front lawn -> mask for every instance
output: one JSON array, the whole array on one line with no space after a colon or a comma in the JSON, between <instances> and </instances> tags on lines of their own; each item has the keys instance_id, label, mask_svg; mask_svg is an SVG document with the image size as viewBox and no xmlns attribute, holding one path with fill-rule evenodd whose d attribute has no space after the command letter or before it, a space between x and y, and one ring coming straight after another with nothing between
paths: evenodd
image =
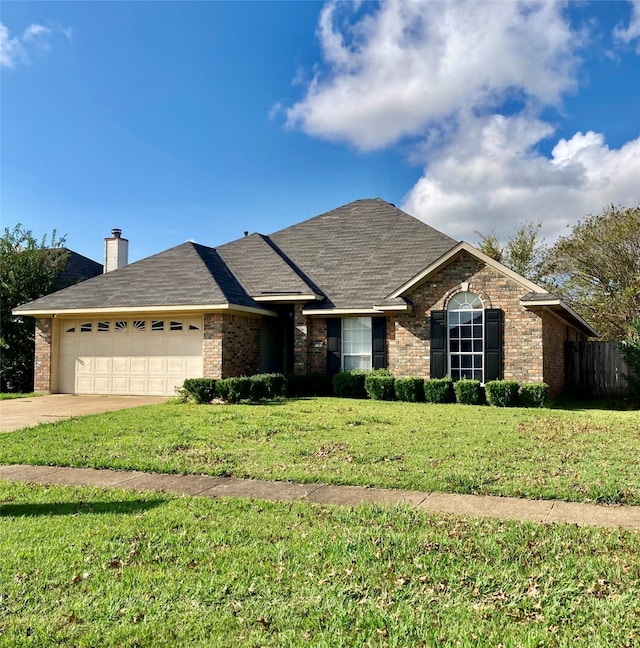
<instances>
[{"instance_id":1,"label":"front lawn","mask_svg":"<svg viewBox=\"0 0 640 648\"><path fill-rule=\"evenodd\" d=\"M580 411L517 409L324 398L279 402L261 405L197 405L170 403L58 422L0 436L0 463L52 464L230 476L246 478L316 482L437 491L613 503L640 504L640 411L593 410Z\"/></svg>"},{"instance_id":2,"label":"front lawn","mask_svg":"<svg viewBox=\"0 0 640 648\"><path fill-rule=\"evenodd\" d=\"M619 531L433 516L403 508L365 506L349 509L299 504L281 504L65 487L42 487L0 482L0 646L84 646L119 647L148 646L266 647L427 646L636 646L640 640L640 534Z\"/></svg>"}]
</instances>

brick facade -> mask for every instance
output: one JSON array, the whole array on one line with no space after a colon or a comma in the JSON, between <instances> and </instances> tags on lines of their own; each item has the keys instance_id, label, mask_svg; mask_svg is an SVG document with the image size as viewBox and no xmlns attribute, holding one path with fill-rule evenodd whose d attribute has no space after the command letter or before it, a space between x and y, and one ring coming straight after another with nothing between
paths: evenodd
<instances>
[{"instance_id":1,"label":"brick facade","mask_svg":"<svg viewBox=\"0 0 640 648\"><path fill-rule=\"evenodd\" d=\"M258 372L260 356L260 330L261 326L259 318L233 314L209 313L204 316L203 365L203 376L213 378L222 378L252 375Z\"/></svg>"},{"instance_id":2,"label":"brick facade","mask_svg":"<svg viewBox=\"0 0 640 648\"><path fill-rule=\"evenodd\" d=\"M50 392L52 388L52 357L51 350L52 346L53 320L50 318L37 318L35 329L35 351L34 374L34 391L41 392Z\"/></svg>"},{"instance_id":3,"label":"brick facade","mask_svg":"<svg viewBox=\"0 0 640 648\"><path fill-rule=\"evenodd\" d=\"M445 310L448 302L456 293L465 290L475 293L482 299L485 308L500 308L504 315L503 366L505 379L511 379L523 382L534 382L543 380L542 319L519 305L519 298L525 291L522 286L500 272L467 254L463 254L408 294L414 305L413 312L396 315L388 319L388 368L397 376L414 376L430 377L430 310Z\"/></svg>"},{"instance_id":4,"label":"brick facade","mask_svg":"<svg viewBox=\"0 0 640 648\"><path fill-rule=\"evenodd\" d=\"M549 312L545 312L543 316L544 358L544 374L545 380L550 386L551 395L555 395L563 391L565 384L566 372L565 353L565 343L571 341L580 341L587 338Z\"/></svg>"}]
</instances>

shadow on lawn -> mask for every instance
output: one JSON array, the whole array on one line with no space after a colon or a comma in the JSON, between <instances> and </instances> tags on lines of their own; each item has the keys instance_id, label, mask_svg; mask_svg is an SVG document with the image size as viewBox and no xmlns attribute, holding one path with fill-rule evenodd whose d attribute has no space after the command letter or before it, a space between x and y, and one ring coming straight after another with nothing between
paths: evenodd
<instances>
[{"instance_id":1,"label":"shadow on lawn","mask_svg":"<svg viewBox=\"0 0 640 648\"><path fill-rule=\"evenodd\" d=\"M155 499L151 500L135 500L76 502L66 502L7 504L0 504L0 517L24 517L92 514L116 513L126 515L152 509L167 501L163 499Z\"/></svg>"}]
</instances>

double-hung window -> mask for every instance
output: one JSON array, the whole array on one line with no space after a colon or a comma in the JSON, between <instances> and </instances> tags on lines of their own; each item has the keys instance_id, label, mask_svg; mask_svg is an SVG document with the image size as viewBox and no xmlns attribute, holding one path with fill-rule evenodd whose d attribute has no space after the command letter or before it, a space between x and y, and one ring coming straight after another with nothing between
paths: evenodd
<instances>
[{"instance_id":1,"label":"double-hung window","mask_svg":"<svg viewBox=\"0 0 640 648\"><path fill-rule=\"evenodd\" d=\"M359 369L367 371L372 369L372 317L348 317L342 319L342 370L347 371L355 369Z\"/></svg>"}]
</instances>

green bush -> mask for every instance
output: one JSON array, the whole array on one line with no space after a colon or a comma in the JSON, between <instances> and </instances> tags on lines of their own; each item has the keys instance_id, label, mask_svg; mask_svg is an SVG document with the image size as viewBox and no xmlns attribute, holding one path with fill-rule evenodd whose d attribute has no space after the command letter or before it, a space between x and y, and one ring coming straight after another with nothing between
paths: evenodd
<instances>
[{"instance_id":1,"label":"green bush","mask_svg":"<svg viewBox=\"0 0 640 648\"><path fill-rule=\"evenodd\" d=\"M216 395L215 390L216 380L209 378L194 378L185 380L182 386L176 391L186 400L192 400L199 404L203 404L210 403Z\"/></svg>"},{"instance_id":2,"label":"green bush","mask_svg":"<svg viewBox=\"0 0 640 648\"><path fill-rule=\"evenodd\" d=\"M515 381L501 380L488 381L485 386L486 398L489 405L500 407L513 407L517 405L518 399L519 384Z\"/></svg>"},{"instance_id":3,"label":"green bush","mask_svg":"<svg viewBox=\"0 0 640 648\"><path fill-rule=\"evenodd\" d=\"M386 369L373 370L365 376L365 390L370 399L377 400L393 400L395 395L394 387L395 377Z\"/></svg>"},{"instance_id":4,"label":"green bush","mask_svg":"<svg viewBox=\"0 0 640 648\"><path fill-rule=\"evenodd\" d=\"M424 400L424 379L419 377L404 377L395 379L394 388L396 399L407 402L420 402Z\"/></svg>"},{"instance_id":5,"label":"green bush","mask_svg":"<svg viewBox=\"0 0 640 648\"><path fill-rule=\"evenodd\" d=\"M531 383L527 384L524 384L520 387L519 400L520 405L527 407L544 407L549 398L550 386L545 383Z\"/></svg>"},{"instance_id":6,"label":"green bush","mask_svg":"<svg viewBox=\"0 0 640 648\"><path fill-rule=\"evenodd\" d=\"M329 396L333 395L332 377L327 374L311 374L307 375L287 374L286 378L287 384L287 397L294 398L294 397L317 396Z\"/></svg>"},{"instance_id":7,"label":"green bush","mask_svg":"<svg viewBox=\"0 0 640 648\"><path fill-rule=\"evenodd\" d=\"M226 400L231 403L238 403L244 400L249 400L251 397L251 379L248 377L231 377L226 379L227 387L227 396Z\"/></svg>"},{"instance_id":8,"label":"green bush","mask_svg":"<svg viewBox=\"0 0 640 648\"><path fill-rule=\"evenodd\" d=\"M230 384L229 381L231 379L217 379L215 387L215 396L221 400L228 401Z\"/></svg>"},{"instance_id":9,"label":"green bush","mask_svg":"<svg viewBox=\"0 0 640 648\"><path fill-rule=\"evenodd\" d=\"M425 401L431 403L444 403L453 402L454 400L453 381L449 378L442 378L438 379L432 379L424 380L424 384L423 388Z\"/></svg>"},{"instance_id":10,"label":"green bush","mask_svg":"<svg viewBox=\"0 0 640 648\"><path fill-rule=\"evenodd\" d=\"M365 381L367 373L361 370L354 370L350 371L341 371L334 375L332 379L333 390L335 395L339 397L350 398L366 398Z\"/></svg>"},{"instance_id":11,"label":"green bush","mask_svg":"<svg viewBox=\"0 0 640 648\"><path fill-rule=\"evenodd\" d=\"M274 373L269 374L258 374L250 377L250 397L252 401L269 400L285 397L286 393L286 380L284 374Z\"/></svg>"},{"instance_id":12,"label":"green bush","mask_svg":"<svg viewBox=\"0 0 640 648\"><path fill-rule=\"evenodd\" d=\"M626 340L621 343L621 349L628 366L629 373L625 375L631 394L636 398L640 400L640 314L632 320L629 329L629 334Z\"/></svg>"},{"instance_id":13,"label":"green bush","mask_svg":"<svg viewBox=\"0 0 640 648\"><path fill-rule=\"evenodd\" d=\"M480 405L483 401L481 384L479 380L461 379L454 383L455 396L458 403L470 405Z\"/></svg>"}]
</instances>

